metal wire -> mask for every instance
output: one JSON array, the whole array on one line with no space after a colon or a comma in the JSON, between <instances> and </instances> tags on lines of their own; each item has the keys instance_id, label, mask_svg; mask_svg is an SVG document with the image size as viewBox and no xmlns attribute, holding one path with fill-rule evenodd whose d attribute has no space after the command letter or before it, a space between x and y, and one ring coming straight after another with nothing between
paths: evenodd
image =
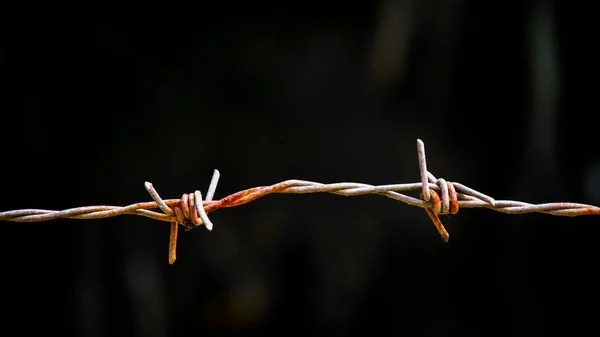
<instances>
[{"instance_id":1,"label":"metal wire","mask_svg":"<svg viewBox=\"0 0 600 337\"><path fill-rule=\"evenodd\" d=\"M347 182L326 184L301 180L288 180L273 185L256 187L237 192L218 200L213 200L220 175L219 171L215 170L204 200L200 191L183 195L180 199L162 199L149 181L144 185L154 201L137 203L126 206L88 206L68 209L60 211L39 209L25 209L0 212L0 220L18 222L37 222L58 219L97 219L129 214L143 216L163 221L171 222L171 235L169 261L171 265L175 260L176 241L178 225L183 225L188 231L203 224L209 231L214 228L207 214L220 208L238 206L272 193L302 194L323 192L346 196L354 196L370 194L377 194L415 206L424 208L438 230L444 241L448 241L449 235L438 218L439 214L456 214L460 208L485 208L508 214L541 213L560 216L573 216L595 214L600 214L600 207L577 203L563 202L536 204L507 200L497 200L462 184L435 177L432 173L427 170L424 143L417 138L417 145L421 182L373 186L368 184ZM420 191L420 199L402 193L411 191ZM163 213L150 210L159 208Z\"/></svg>"}]
</instances>

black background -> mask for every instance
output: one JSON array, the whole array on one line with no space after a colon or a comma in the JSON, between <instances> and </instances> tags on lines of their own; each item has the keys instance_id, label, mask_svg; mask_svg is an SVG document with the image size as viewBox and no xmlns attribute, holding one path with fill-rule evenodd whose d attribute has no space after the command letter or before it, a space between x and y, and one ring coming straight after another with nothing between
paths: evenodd
<instances>
[{"instance_id":1,"label":"black background","mask_svg":"<svg viewBox=\"0 0 600 337\"><path fill-rule=\"evenodd\" d=\"M430 171L437 176L460 182L496 198L536 203L565 201L599 204L596 136L595 23L586 18L586 8L566 8L562 2L398 1L387 2L198 4L185 9L141 4L137 9L53 7L5 20L0 61L2 73L2 210L29 208L62 209L87 205L123 205L150 200L142 183L151 181L163 198L179 198L183 192L205 191L215 168L222 172L216 199L242 189L295 178L329 183L347 181L381 184L419 181L415 139L425 141ZM216 227L211 233L202 228L181 234L177 263L167 264L168 223L130 215L100 220L57 220L35 223L2 222L2 335L48 332L86 336L161 336L275 334L298 333L340 335L392 333L411 335L548 335L560 329L584 331L595 326L598 296L597 239L600 234L595 216L567 218L542 214L510 215L482 209L462 209L458 215L442 218L452 237L444 244L423 210L379 196L346 197L316 193L312 195L272 195L240 207L219 210L209 215Z\"/></svg>"}]
</instances>

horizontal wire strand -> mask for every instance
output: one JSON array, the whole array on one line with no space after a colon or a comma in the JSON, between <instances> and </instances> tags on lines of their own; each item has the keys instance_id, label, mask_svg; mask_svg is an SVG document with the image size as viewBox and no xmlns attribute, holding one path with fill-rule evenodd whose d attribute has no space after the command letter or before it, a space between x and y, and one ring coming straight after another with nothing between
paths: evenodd
<instances>
[{"instance_id":1,"label":"horizontal wire strand","mask_svg":"<svg viewBox=\"0 0 600 337\"><path fill-rule=\"evenodd\" d=\"M116 206L87 206L68 209L62 211L39 209L24 209L0 212L0 220L20 222L37 222L64 218L79 219L92 219L105 218L128 214L145 216L164 221L172 221L172 216L166 214L150 211L150 209L161 208L157 202L142 202L122 207ZM410 205L424 208L430 206L430 202L400 193L401 192L421 190L421 183L397 184L376 186L359 183L339 183L327 184L298 180L289 180L281 183L288 187L270 193L289 194L328 193L346 196L355 196L373 194L379 194ZM537 204L508 200L495 200L493 204L476 196L465 193L458 193L460 208L485 208L509 214L541 213L570 216L596 214L600 214L600 208L586 204L567 202L561 202ZM203 205L206 211L207 206L218 204L220 200L212 201L203 200ZM179 199L163 200L166 206L179 204ZM465 190L465 186L452 181L452 183L457 190ZM428 184L429 188L437 191L441 190L438 185Z\"/></svg>"},{"instance_id":2,"label":"horizontal wire strand","mask_svg":"<svg viewBox=\"0 0 600 337\"><path fill-rule=\"evenodd\" d=\"M145 188L154 201L137 203L126 206L85 206L58 211L41 209L25 209L0 212L0 220L15 222L38 222L59 219L95 219L126 215L136 215L183 225L188 229L203 225L209 230L213 230L213 224L208 217L209 213L220 208L239 206L269 194L294 194L327 193L345 196L355 196L377 194L414 206L424 208L445 241L448 241L448 234L439 220L438 214L455 214L459 208L485 208L507 214L541 213L559 216L572 216L600 214L600 208L592 205L569 202L560 202L537 204L508 200L498 200L457 182L437 178L427 170L424 143L418 138L417 149L421 181L416 183L373 185L352 182L324 183L293 179L284 181L273 185L256 187L237 192L218 200L213 199L220 176L219 170L215 170L204 200L200 191L183 195L180 199L162 199L150 182L145 182ZM175 242L177 234L172 225L169 263L175 260ZM420 191L420 198L413 197L402 192ZM151 210L159 208L163 213Z\"/></svg>"}]
</instances>

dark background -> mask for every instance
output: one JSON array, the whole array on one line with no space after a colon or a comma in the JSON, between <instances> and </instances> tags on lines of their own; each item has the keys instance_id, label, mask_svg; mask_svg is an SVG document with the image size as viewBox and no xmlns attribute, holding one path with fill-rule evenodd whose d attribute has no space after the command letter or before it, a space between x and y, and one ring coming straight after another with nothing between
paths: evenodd
<instances>
[{"instance_id":1,"label":"dark background","mask_svg":"<svg viewBox=\"0 0 600 337\"><path fill-rule=\"evenodd\" d=\"M142 183L151 181L163 198L179 198L183 192L206 191L214 168L222 172L216 199L242 189L299 178L326 183L348 181L383 184L419 181L415 139L425 141L429 169L434 175L465 184L494 197L536 203L563 201L600 204L597 144L595 54L597 30L586 9L548 1L511 2L390 0L358 3L282 2L203 4L187 8L141 5L137 9L50 7L5 21L0 57L2 85L2 210L29 208L62 209L87 205L124 205L151 200ZM345 197L327 194L271 195L244 206L218 210L210 215L216 229L209 233L203 228L181 233L177 263L167 264L169 223L130 215L98 220L57 220L35 223L2 222L2 334L55 333L83 336L162 336L276 334L344 335L392 333L418 336L539 335L595 329L598 310L598 219L593 216L568 218L540 214L508 215L483 209L462 209L458 215L442 218L452 237L444 244L423 210L379 196Z\"/></svg>"}]
</instances>

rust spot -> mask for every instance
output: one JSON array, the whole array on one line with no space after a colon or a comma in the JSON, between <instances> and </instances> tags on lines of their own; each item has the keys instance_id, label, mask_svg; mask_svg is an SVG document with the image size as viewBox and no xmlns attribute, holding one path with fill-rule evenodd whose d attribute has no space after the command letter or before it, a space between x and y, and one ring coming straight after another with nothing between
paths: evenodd
<instances>
[{"instance_id":1,"label":"rust spot","mask_svg":"<svg viewBox=\"0 0 600 337\"><path fill-rule=\"evenodd\" d=\"M179 223L183 222L185 220L185 216L184 216L183 212L179 206L176 206L172 207L174 211L175 215L176 218Z\"/></svg>"},{"instance_id":2,"label":"rust spot","mask_svg":"<svg viewBox=\"0 0 600 337\"><path fill-rule=\"evenodd\" d=\"M178 222L176 221L172 221L171 224L170 232L169 249L169 264L173 264L175 262L176 258L177 241L178 231Z\"/></svg>"},{"instance_id":3,"label":"rust spot","mask_svg":"<svg viewBox=\"0 0 600 337\"><path fill-rule=\"evenodd\" d=\"M437 192L432 189L429 189L430 193L430 199L429 203L432 205L431 208L435 213L436 214L440 214L441 210L441 200ZM420 196L420 198L423 199L423 195L421 191Z\"/></svg>"},{"instance_id":4,"label":"rust spot","mask_svg":"<svg viewBox=\"0 0 600 337\"><path fill-rule=\"evenodd\" d=\"M232 207L242 205L274 192L287 188L289 184L285 183L280 183L272 185L256 187L237 192L230 195L219 200L216 206L211 205L204 208L208 213L208 209L212 211L219 208L226 207Z\"/></svg>"},{"instance_id":5,"label":"rust spot","mask_svg":"<svg viewBox=\"0 0 600 337\"><path fill-rule=\"evenodd\" d=\"M257 198L250 198L242 202L240 202L249 196L254 195L259 191L266 187L256 187L237 192L223 198L219 200L218 204L220 204L218 208L225 207L232 207L246 203Z\"/></svg>"},{"instance_id":6,"label":"rust spot","mask_svg":"<svg viewBox=\"0 0 600 337\"><path fill-rule=\"evenodd\" d=\"M448 190L449 194L450 202L450 214L455 214L457 213L459 209L459 205L458 198L456 191L453 185L450 181L447 181Z\"/></svg>"},{"instance_id":7,"label":"rust spot","mask_svg":"<svg viewBox=\"0 0 600 337\"><path fill-rule=\"evenodd\" d=\"M572 215L573 216L587 214L600 214L600 208L591 206L593 207L579 208L581 209L572 210L574 211Z\"/></svg>"},{"instance_id":8,"label":"rust spot","mask_svg":"<svg viewBox=\"0 0 600 337\"><path fill-rule=\"evenodd\" d=\"M448 242L449 240L449 234L444 227L441 221L437 215L431 208L427 207L425 209L428 215L434 224L439 233L444 241L444 242Z\"/></svg>"}]
</instances>

